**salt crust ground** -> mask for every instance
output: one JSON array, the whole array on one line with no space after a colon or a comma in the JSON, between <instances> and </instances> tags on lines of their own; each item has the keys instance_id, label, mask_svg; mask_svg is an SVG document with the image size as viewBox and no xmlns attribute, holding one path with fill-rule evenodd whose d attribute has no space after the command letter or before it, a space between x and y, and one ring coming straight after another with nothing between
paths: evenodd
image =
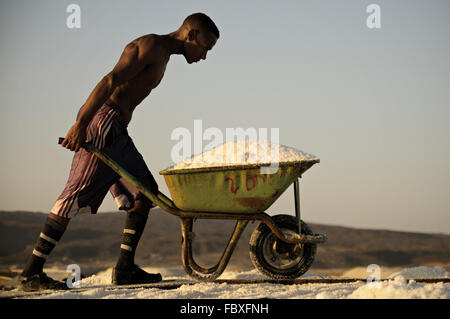
<instances>
[{"instance_id":1,"label":"salt crust ground","mask_svg":"<svg viewBox=\"0 0 450 319\"><path fill-rule=\"evenodd\" d=\"M87 298L116 299L156 299L160 298L167 299L228 298L244 299L263 298L281 298L298 299L302 298L329 299L353 298L362 299L392 299L399 298L406 299L413 298L450 299L450 283L421 284L410 278L449 278L449 273L442 267L424 267L407 268L390 275L391 280L380 282L380 287L370 287L363 281L341 284L320 284L286 285L266 283L259 284L200 283L193 285L184 285L176 289L166 290L153 288L125 289L116 290L106 289L110 284L111 268L81 280L81 288L90 288L84 292L75 293L70 291L53 293L38 298L63 299L83 299ZM181 268L170 269L146 268L149 272L161 272L165 280L173 279L181 281L189 279ZM226 272L219 278L233 279L256 278L264 278L256 269L245 272ZM328 276L312 273L307 273L302 278L323 278Z\"/></svg>"}]
</instances>

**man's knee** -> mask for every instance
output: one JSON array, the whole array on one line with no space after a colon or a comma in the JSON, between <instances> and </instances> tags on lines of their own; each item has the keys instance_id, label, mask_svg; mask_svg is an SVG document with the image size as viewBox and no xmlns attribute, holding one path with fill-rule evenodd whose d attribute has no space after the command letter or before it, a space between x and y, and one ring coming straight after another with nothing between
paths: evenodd
<instances>
[{"instance_id":1,"label":"man's knee","mask_svg":"<svg viewBox=\"0 0 450 319\"><path fill-rule=\"evenodd\" d=\"M127 212L133 213L137 213L143 215L148 215L149 212L152 207L151 203L150 202L146 200L142 200L138 199L139 200L135 200L133 208L132 208Z\"/></svg>"},{"instance_id":2,"label":"man's knee","mask_svg":"<svg viewBox=\"0 0 450 319\"><path fill-rule=\"evenodd\" d=\"M51 212L51 213L48 214L48 218L55 221L58 224L64 226L62 227L67 227L70 221L70 218L63 217L55 214Z\"/></svg>"}]
</instances>

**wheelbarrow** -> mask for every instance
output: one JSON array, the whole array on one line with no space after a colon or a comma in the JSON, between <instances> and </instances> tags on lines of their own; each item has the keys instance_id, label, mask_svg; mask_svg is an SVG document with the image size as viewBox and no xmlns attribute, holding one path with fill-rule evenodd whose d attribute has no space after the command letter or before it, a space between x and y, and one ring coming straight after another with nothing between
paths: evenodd
<instances>
[{"instance_id":1,"label":"wheelbarrow","mask_svg":"<svg viewBox=\"0 0 450 319\"><path fill-rule=\"evenodd\" d=\"M275 174L261 174L261 165L255 164L185 169L171 169L160 171L163 176L171 194L172 200L160 192L154 193L107 155L90 143L86 143L82 146L88 151L94 154L118 174L129 182L161 209L180 218L182 239L181 256L183 267L188 275L198 281L213 281L223 273L240 238L249 221L261 221L253 232L249 244L249 252L252 263L263 274L272 279L281 280L292 280L304 274L311 266L314 260L317 244L324 243L327 239L326 234L314 234L308 225L301 220L300 208L299 179L305 171L318 162L318 159L295 162L280 163ZM236 220L236 224L222 256L215 266L208 268L200 267L193 257L192 248L194 239L193 224L196 219ZM295 216L285 214L270 216L265 212L273 203L292 183L294 184ZM61 144L64 138L59 138Z\"/></svg>"}]
</instances>

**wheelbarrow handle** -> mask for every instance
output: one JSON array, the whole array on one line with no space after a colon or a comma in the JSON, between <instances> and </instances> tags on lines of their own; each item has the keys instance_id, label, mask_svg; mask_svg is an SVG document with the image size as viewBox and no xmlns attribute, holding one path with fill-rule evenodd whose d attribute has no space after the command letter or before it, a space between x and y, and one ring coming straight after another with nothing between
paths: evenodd
<instances>
[{"instance_id":1,"label":"wheelbarrow handle","mask_svg":"<svg viewBox=\"0 0 450 319\"><path fill-rule=\"evenodd\" d=\"M173 214L179 216L180 212L173 203L170 199L160 192L154 193L150 190L146 188L143 184L111 158L101 150L96 147L90 142L85 142L81 147L87 151L94 154L96 156L123 178L128 182L137 188L143 194L157 205L166 211ZM62 144L64 137L58 137L58 144Z\"/></svg>"}]
</instances>

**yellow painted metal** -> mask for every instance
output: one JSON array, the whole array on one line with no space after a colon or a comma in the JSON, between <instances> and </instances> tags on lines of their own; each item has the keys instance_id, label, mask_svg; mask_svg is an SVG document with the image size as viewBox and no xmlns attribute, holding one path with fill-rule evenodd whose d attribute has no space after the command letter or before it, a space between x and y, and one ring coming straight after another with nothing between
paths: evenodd
<instances>
[{"instance_id":1,"label":"yellow painted metal","mask_svg":"<svg viewBox=\"0 0 450 319\"><path fill-rule=\"evenodd\" d=\"M159 173L164 176L173 201L178 209L185 211L212 212L247 213L263 212L270 207L277 198L298 178L317 161L303 161L291 163L280 163L278 170L273 174L262 174L259 165L233 166L172 170L166 170Z\"/></svg>"}]
</instances>

